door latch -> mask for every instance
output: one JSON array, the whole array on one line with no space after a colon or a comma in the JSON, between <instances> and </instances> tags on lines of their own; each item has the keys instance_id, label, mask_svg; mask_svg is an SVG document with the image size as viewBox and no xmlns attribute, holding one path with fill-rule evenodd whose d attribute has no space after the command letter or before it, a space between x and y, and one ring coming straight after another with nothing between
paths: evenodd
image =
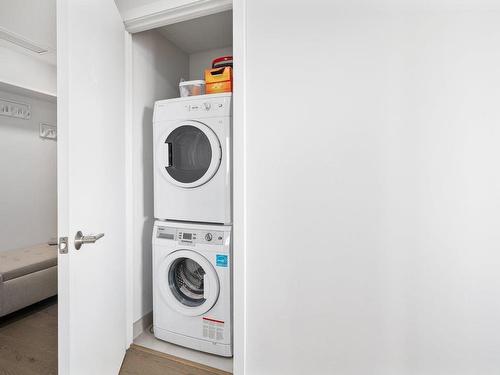
<instances>
[{"instance_id":1,"label":"door latch","mask_svg":"<svg viewBox=\"0 0 500 375\"><path fill-rule=\"evenodd\" d=\"M59 253L62 254L67 254L68 252L68 237L60 237L59 240L58 245Z\"/></svg>"}]
</instances>

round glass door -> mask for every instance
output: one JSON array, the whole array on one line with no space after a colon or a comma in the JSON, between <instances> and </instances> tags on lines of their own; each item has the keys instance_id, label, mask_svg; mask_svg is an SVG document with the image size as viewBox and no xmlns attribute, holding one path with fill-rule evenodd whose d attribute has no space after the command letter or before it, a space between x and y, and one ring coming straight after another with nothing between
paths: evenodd
<instances>
[{"instance_id":1,"label":"round glass door","mask_svg":"<svg viewBox=\"0 0 500 375\"><path fill-rule=\"evenodd\" d=\"M157 156L159 165L165 178L175 185L186 188L190 188L202 185L211 179L216 172L220 164L221 158L221 147L218 139L216 135L209 127L202 123L195 121L186 121L165 132L163 136L159 140Z\"/></svg>"},{"instance_id":2,"label":"round glass door","mask_svg":"<svg viewBox=\"0 0 500 375\"><path fill-rule=\"evenodd\" d=\"M205 271L197 262L189 258L179 258L173 262L170 268L168 279L170 288L174 296L184 305L191 307L199 306L205 302L204 293L204 281Z\"/></svg>"},{"instance_id":3,"label":"round glass door","mask_svg":"<svg viewBox=\"0 0 500 375\"><path fill-rule=\"evenodd\" d=\"M177 181L184 183L192 183L200 179L207 171L210 165L212 157L212 151L209 139L201 129L190 125L184 125L177 128L170 133L165 142L170 144L170 149L171 165L166 168L168 174Z\"/></svg>"},{"instance_id":4,"label":"round glass door","mask_svg":"<svg viewBox=\"0 0 500 375\"><path fill-rule=\"evenodd\" d=\"M206 258L196 251L181 249L168 254L159 264L155 272L155 283L160 292L161 296L170 307L178 312L188 316L196 316L204 314L212 308L218 299L220 289L218 276L214 267Z\"/></svg>"}]
</instances>

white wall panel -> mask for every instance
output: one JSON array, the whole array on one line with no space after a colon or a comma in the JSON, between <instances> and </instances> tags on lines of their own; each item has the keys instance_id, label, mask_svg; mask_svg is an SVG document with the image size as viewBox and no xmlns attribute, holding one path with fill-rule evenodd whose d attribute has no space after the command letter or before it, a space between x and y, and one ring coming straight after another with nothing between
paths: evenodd
<instances>
[{"instance_id":1,"label":"white wall panel","mask_svg":"<svg viewBox=\"0 0 500 375\"><path fill-rule=\"evenodd\" d=\"M56 46L56 0L3 0L1 4L2 8L0 14L0 27L23 37L41 46L55 50Z\"/></svg>"},{"instance_id":2,"label":"white wall panel","mask_svg":"<svg viewBox=\"0 0 500 375\"><path fill-rule=\"evenodd\" d=\"M303 1L246 0L246 113L244 174L246 260L245 359L246 374L441 375L497 374L500 367L500 300L497 295L500 288L500 168L500 105L500 27L498 5L490 1Z\"/></svg>"},{"instance_id":3,"label":"white wall panel","mask_svg":"<svg viewBox=\"0 0 500 375\"><path fill-rule=\"evenodd\" d=\"M39 58L31 56L31 54L21 51L19 47L13 46L4 41L0 41L0 59L1 63L0 74L0 82L4 82L8 84L21 87L28 90L35 91L52 96L56 96L56 91L57 82L56 77L57 71L55 66Z\"/></svg>"},{"instance_id":4,"label":"white wall panel","mask_svg":"<svg viewBox=\"0 0 500 375\"><path fill-rule=\"evenodd\" d=\"M40 243L45 243L51 238L57 236L57 187L56 170L57 166L56 151L56 141L39 138L39 122L56 125L56 103L0 91L0 98L30 104L32 116L29 120L0 116L0 247L0 251L22 247Z\"/></svg>"}]
</instances>

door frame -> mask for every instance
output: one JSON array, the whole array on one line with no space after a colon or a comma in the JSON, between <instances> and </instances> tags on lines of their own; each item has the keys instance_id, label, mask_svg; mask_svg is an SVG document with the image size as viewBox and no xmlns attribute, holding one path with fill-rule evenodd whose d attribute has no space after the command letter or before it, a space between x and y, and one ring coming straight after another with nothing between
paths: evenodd
<instances>
[{"instance_id":1,"label":"door frame","mask_svg":"<svg viewBox=\"0 0 500 375\"><path fill-rule=\"evenodd\" d=\"M247 0L233 0L233 56L234 60L233 111L233 164L233 290L233 373L237 375L244 375L246 368L246 283L246 230L246 181L247 177L246 150L246 80L247 20L246 5Z\"/></svg>"},{"instance_id":2,"label":"door frame","mask_svg":"<svg viewBox=\"0 0 500 375\"><path fill-rule=\"evenodd\" d=\"M153 13L130 20L125 17L125 43L126 61L125 94L126 112L125 116L126 138L126 220L127 233L126 250L126 273L127 339L127 349L133 342L133 194L132 130L133 114L132 108L133 96L133 48L132 33L144 31L170 24L228 10L233 8L233 53L235 64L233 92L233 189L233 349L233 373L237 375L245 375L246 351L245 343L246 327L246 269L245 265L246 251L246 119L246 42L247 38L246 29L246 0L191 0L189 6L184 0L185 6L168 9L166 8L160 13Z\"/></svg>"},{"instance_id":3,"label":"door frame","mask_svg":"<svg viewBox=\"0 0 500 375\"><path fill-rule=\"evenodd\" d=\"M216 13L232 9L232 0L173 0L162 0L142 6L127 11L123 14L125 29L131 33L135 33L152 29Z\"/></svg>"}]
</instances>

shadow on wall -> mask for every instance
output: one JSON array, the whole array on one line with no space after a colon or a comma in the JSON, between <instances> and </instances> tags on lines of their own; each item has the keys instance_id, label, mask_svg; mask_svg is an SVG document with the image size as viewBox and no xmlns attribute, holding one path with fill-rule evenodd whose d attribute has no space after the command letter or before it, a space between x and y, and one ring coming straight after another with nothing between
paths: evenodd
<instances>
[{"instance_id":1,"label":"shadow on wall","mask_svg":"<svg viewBox=\"0 0 500 375\"><path fill-rule=\"evenodd\" d=\"M166 39L156 30L134 34L133 62L134 70L133 92L134 120L133 128L134 186L134 264L135 284L134 319L139 319L152 310L152 230L154 222L153 165L153 107L155 101L172 98L180 96L178 86L180 79L189 77L189 56Z\"/></svg>"},{"instance_id":2,"label":"shadow on wall","mask_svg":"<svg viewBox=\"0 0 500 375\"><path fill-rule=\"evenodd\" d=\"M142 254L142 281L144 286L147 286L146 290L152 290L152 234L154 222L153 177L153 128L152 124L153 116L153 108L144 107L142 128L143 134L142 154L143 162L143 210L144 208L143 216L144 220L141 244ZM143 303L149 305L146 298ZM150 306L144 306L145 309ZM151 171L151 173L146 172Z\"/></svg>"}]
</instances>

